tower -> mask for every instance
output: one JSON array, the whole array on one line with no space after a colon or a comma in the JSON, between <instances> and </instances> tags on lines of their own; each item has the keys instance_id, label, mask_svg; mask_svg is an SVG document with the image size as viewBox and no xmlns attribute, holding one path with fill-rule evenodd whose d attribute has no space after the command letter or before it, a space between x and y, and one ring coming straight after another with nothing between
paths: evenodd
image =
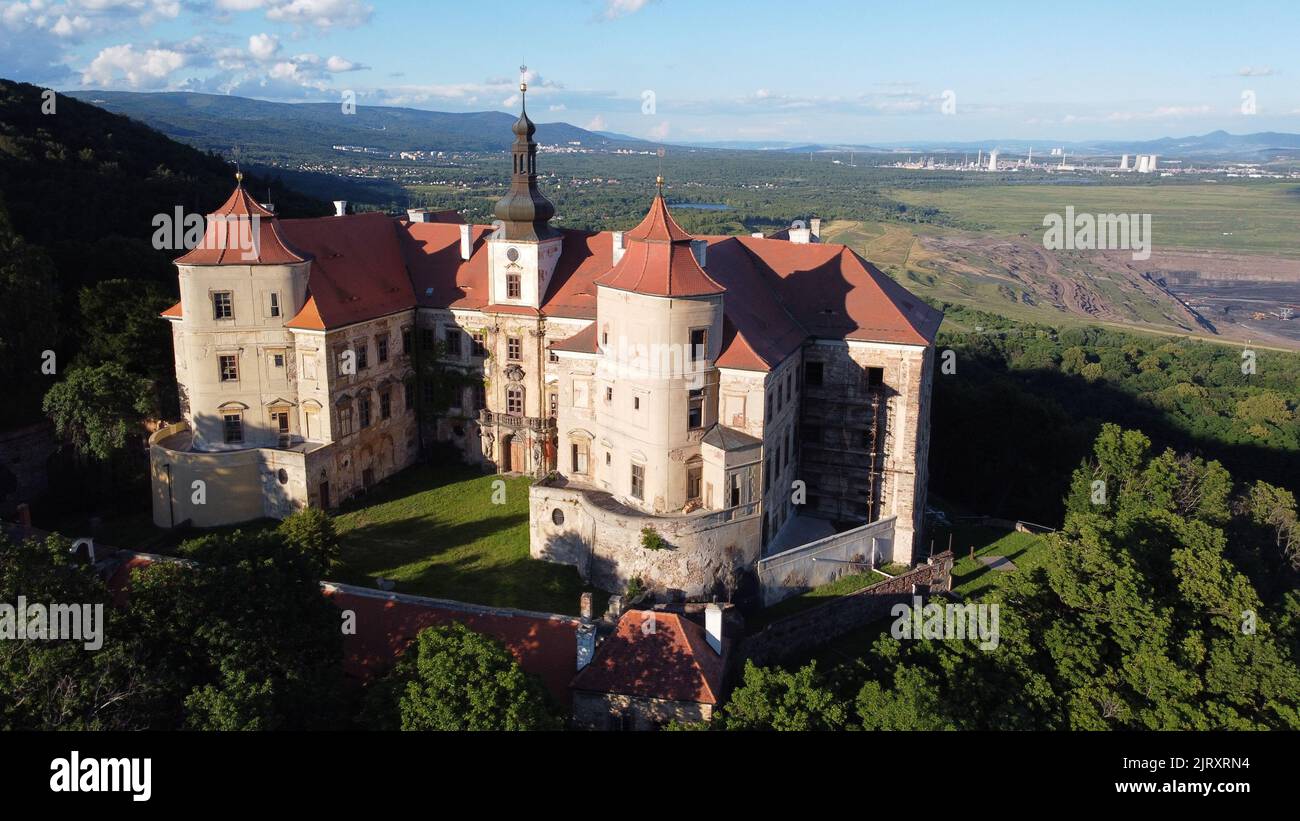
<instances>
[{"instance_id":1,"label":"tower","mask_svg":"<svg viewBox=\"0 0 1300 821\"><path fill-rule=\"evenodd\" d=\"M537 129L526 113L526 66L520 66L521 115L513 126L512 173L510 189L494 208L496 231L489 240L489 302L493 304L524 305L534 308L540 307L561 252L562 234L548 224L555 212L554 206L538 188L536 161L538 146L533 137Z\"/></svg>"}]
</instances>

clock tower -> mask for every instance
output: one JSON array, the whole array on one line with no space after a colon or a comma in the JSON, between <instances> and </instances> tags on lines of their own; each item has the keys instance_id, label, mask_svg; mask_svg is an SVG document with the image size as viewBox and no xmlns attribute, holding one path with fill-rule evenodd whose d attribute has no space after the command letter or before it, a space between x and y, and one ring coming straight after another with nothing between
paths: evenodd
<instances>
[{"instance_id":1,"label":"clock tower","mask_svg":"<svg viewBox=\"0 0 1300 821\"><path fill-rule=\"evenodd\" d=\"M562 234L548 223L555 212L554 206L538 188L536 161L538 147L533 138L536 128L526 113L526 67L521 66L521 115L513 126L512 160L513 164L510 190L496 205L494 211L497 230L489 239L489 302L493 304L518 305L539 309L561 253Z\"/></svg>"}]
</instances>

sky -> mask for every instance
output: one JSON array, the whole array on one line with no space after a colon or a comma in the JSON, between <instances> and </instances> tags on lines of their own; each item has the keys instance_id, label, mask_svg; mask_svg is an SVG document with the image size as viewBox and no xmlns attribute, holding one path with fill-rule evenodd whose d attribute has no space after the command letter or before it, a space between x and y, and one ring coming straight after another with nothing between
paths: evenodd
<instances>
[{"instance_id":1,"label":"sky","mask_svg":"<svg viewBox=\"0 0 1300 821\"><path fill-rule=\"evenodd\" d=\"M0 76L59 89L186 90L282 101L339 100L350 91L360 105L394 105L445 111L518 110L519 66L527 65L529 113L538 122L558 121L665 142L752 141L871 143L1003 139L1144 139L1212 132L1300 131L1300 7L1293 1L1048 3L824 0L814 3L760 0L488 0L0 0Z\"/></svg>"}]
</instances>

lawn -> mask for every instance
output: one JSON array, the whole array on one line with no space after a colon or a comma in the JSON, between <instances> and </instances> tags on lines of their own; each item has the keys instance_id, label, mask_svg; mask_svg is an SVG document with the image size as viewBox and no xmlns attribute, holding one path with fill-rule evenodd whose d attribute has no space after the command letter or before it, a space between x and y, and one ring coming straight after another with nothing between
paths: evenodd
<instances>
[{"instance_id":1,"label":"lawn","mask_svg":"<svg viewBox=\"0 0 1300 821\"><path fill-rule=\"evenodd\" d=\"M580 594L587 589L574 568L531 559L529 553L528 478L485 475L470 468L415 466L377 486L364 498L344 505L334 520L342 543L342 562L331 574L332 580L374 587L376 576L396 580L395 591L474 603L577 615ZM494 504L494 482L504 481L504 504Z\"/></svg>"},{"instance_id":2,"label":"lawn","mask_svg":"<svg viewBox=\"0 0 1300 821\"><path fill-rule=\"evenodd\" d=\"M1046 539L1039 535L990 528L958 525L954 530L953 548L956 558L953 571L953 591L967 598L976 598L1000 585L1005 579L1042 565L1045 561L1048 547ZM1005 556L1016 565L1017 570L1009 572L993 570L970 557L970 546L975 546L975 556Z\"/></svg>"}]
</instances>

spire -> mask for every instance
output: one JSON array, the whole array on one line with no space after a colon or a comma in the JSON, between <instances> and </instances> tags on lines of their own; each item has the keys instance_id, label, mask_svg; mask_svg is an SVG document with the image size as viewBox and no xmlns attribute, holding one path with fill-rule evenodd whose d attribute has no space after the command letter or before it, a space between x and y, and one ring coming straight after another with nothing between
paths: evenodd
<instances>
[{"instance_id":1,"label":"spire","mask_svg":"<svg viewBox=\"0 0 1300 821\"><path fill-rule=\"evenodd\" d=\"M526 113L527 66L520 65L521 114L512 129L515 136L512 148L513 165L510 190L495 206L494 214L503 224L502 238L517 241L538 241L558 236L558 232L548 224L554 213L554 206L538 188L536 167L537 143L532 139L537 129Z\"/></svg>"},{"instance_id":2,"label":"spire","mask_svg":"<svg viewBox=\"0 0 1300 821\"><path fill-rule=\"evenodd\" d=\"M662 177L658 177L661 191L654 198L647 214L640 224L623 235L627 246L621 258L611 270L596 280L597 285L649 295L675 297L709 296L721 293L726 289L710 277L700 264L694 246L698 243L704 245L704 240L696 240L678 224L669 211L661 193Z\"/></svg>"}]
</instances>

